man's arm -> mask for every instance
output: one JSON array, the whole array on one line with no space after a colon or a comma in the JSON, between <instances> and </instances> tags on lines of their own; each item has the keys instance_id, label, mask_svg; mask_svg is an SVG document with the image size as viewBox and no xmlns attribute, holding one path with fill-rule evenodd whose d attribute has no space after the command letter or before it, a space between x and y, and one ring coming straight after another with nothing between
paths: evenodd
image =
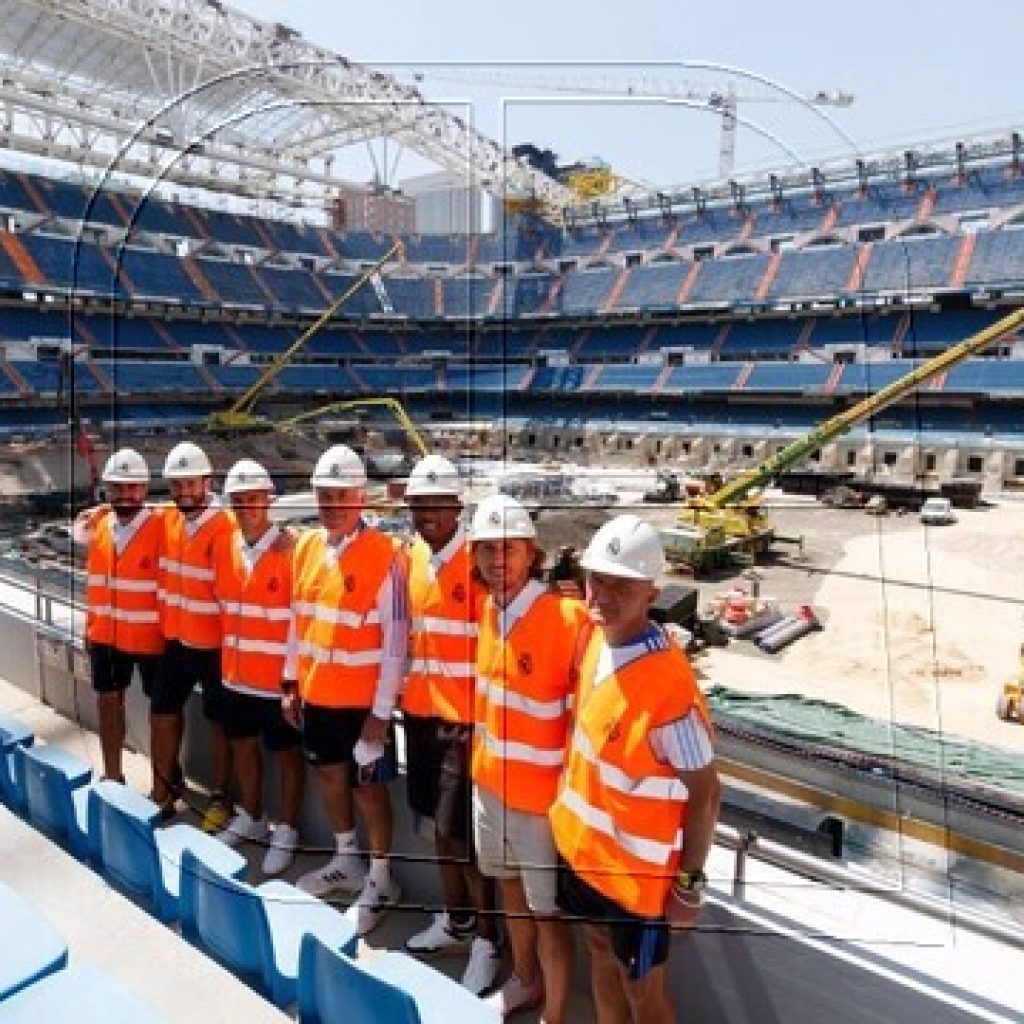
<instances>
[{"instance_id":1,"label":"man's arm","mask_svg":"<svg viewBox=\"0 0 1024 1024\"><path fill-rule=\"evenodd\" d=\"M721 796L721 785L716 765L712 762L695 771L679 772L679 777L689 792L687 816L680 862L680 872L690 874L702 871L713 841L715 825L718 819ZM695 923L701 912L703 900L701 890L689 892L674 884L666 906L666 914L673 927L688 927Z\"/></svg>"},{"instance_id":2,"label":"man's arm","mask_svg":"<svg viewBox=\"0 0 1024 1024\"><path fill-rule=\"evenodd\" d=\"M367 719L362 738L370 742L380 742L385 739L387 726L404 684L407 667L409 624L406 571L403 563L396 558L379 591L376 605L382 626L382 660L372 713Z\"/></svg>"}]
</instances>

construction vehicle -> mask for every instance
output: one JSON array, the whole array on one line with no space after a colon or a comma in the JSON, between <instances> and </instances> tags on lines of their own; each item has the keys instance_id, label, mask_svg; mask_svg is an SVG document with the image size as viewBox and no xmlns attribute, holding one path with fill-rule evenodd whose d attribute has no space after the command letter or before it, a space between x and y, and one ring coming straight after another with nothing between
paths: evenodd
<instances>
[{"instance_id":1,"label":"construction vehicle","mask_svg":"<svg viewBox=\"0 0 1024 1024\"><path fill-rule=\"evenodd\" d=\"M1020 664L1017 679L1005 682L997 701L996 714L999 719L1009 722L1014 721L1024 725L1024 643L1020 649Z\"/></svg>"},{"instance_id":2,"label":"construction vehicle","mask_svg":"<svg viewBox=\"0 0 1024 1024\"><path fill-rule=\"evenodd\" d=\"M712 545L714 535L720 531L742 551L755 555L767 551L778 537L760 502L762 489L771 481L813 453L865 420L874 416L964 360L983 351L1024 324L1024 307L1009 314L983 330L953 346L844 411L830 418L809 433L787 445L774 455L707 495L691 498L680 512L679 524L697 527L707 534Z\"/></svg>"},{"instance_id":3,"label":"construction vehicle","mask_svg":"<svg viewBox=\"0 0 1024 1024\"><path fill-rule=\"evenodd\" d=\"M212 413L207 422L207 429L216 432L235 432L273 429L273 423L255 415L252 411L258 399L286 366L290 363L313 336L334 319L343 306L368 282L379 281L378 272L392 258L400 255L404 247L402 242L398 239L376 262L363 272L349 288L323 312L321 316L288 347L232 405L228 410Z\"/></svg>"},{"instance_id":4,"label":"construction vehicle","mask_svg":"<svg viewBox=\"0 0 1024 1024\"><path fill-rule=\"evenodd\" d=\"M681 496L681 485L677 474L669 470L658 470L655 488L643 494L643 502L654 504L669 504L678 501Z\"/></svg>"}]
</instances>

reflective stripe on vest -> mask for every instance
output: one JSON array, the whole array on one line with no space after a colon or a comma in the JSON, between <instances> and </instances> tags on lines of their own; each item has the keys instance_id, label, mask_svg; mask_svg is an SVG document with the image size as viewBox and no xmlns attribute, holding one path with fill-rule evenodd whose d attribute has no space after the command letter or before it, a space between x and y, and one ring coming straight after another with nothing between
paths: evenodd
<instances>
[{"instance_id":1,"label":"reflective stripe on vest","mask_svg":"<svg viewBox=\"0 0 1024 1024\"><path fill-rule=\"evenodd\" d=\"M176 507L164 508L165 533L164 554L161 560L161 600L163 629L167 638L177 640L196 649L216 649L222 645L221 606L216 596L215 585L218 563L227 563L236 528L233 517L226 509L210 507L202 514L197 530L189 537L186 520Z\"/></svg>"},{"instance_id":2,"label":"reflective stripe on vest","mask_svg":"<svg viewBox=\"0 0 1024 1024\"><path fill-rule=\"evenodd\" d=\"M409 552L410 656L402 707L411 714L470 725L474 716L473 702L478 616L485 594L483 588L473 577L468 545L463 542L448 561L435 570L431 562L431 548L419 539Z\"/></svg>"},{"instance_id":3,"label":"reflective stripe on vest","mask_svg":"<svg viewBox=\"0 0 1024 1024\"><path fill-rule=\"evenodd\" d=\"M100 519L92 533L87 556L86 602L87 606L86 635L91 642L109 645L127 653L149 655L161 653L165 639L161 630L158 596L158 577L164 530L162 516L147 509L121 551L117 551L113 529L117 517L112 510L108 510Z\"/></svg>"},{"instance_id":4,"label":"reflective stripe on vest","mask_svg":"<svg viewBox=\"0 0 1024 1024\"><path fill-rule=\"evenodd\" d=\"M225 687L250 694L279 695L287 650L287 643L292 611L292 551L278 552L271 547L261 552L250 572L247 566L238 534L220 571L217 587L223 611L222 674Z\"/></svg>"},{"instance_id":5,"label":"reflective stripe on vest","mask_svg":"<svg viewBox=\"0 0 1024 1024\"><path fill-rule=\"evenodd\" d=\"M391 539L374 529L364 527L337 558L329 552L325 530L308 531L299 541L295 551L293 587L298 655L297 675L303 701L317 706L369 708L373 705L383 654L383 632L376 606L377 596L398 554Z\"/></svg>"},{"instance_id":6,"label":"reflective stripe on vest","mask_svg":"<svg viewBox=\"0 0 1024 1024\"><path fill-rule=\"evenodd\" d=\"M477 655L477 685L472 775L475 782L498 796L507 807L535 814L546 814L555 796L564 756L569 715L574 685L574 662L578 636L588 617L582 602L543 592L502 640L494 602L487 601L481 619Z\"/></svg>"},{"instance_id":7,"label":"reflective stripe on vest","mask_svg":"<svg viewBox=\"0 0 1024 1024\"><path fill-rule=\"evenodd\" d=\"M582 666L575 725L559 795L550 811L553 835L560 854L582 879L626 911L647 917L661 916L678 865L685 825L687 791L672 766L655 758L648 739L651 731L684 718L697 708L711 731L707 708L685 656L674 646L640 656L611 675L595 681L597 662L605 641L599 628L589 642Z\"/></svg>"}]
</instances>

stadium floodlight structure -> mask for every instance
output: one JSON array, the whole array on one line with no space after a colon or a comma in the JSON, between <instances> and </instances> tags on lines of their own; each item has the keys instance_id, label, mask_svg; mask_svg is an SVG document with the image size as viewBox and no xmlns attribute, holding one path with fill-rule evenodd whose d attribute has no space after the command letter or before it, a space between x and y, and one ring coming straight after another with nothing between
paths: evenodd
<instances>
[{"instance_id":1,"label":"stadium floodlight structure","mask_svg":"<svg viewBox=\"0 0 1024 1024\"><path fill-rule=\"evenodd\" d=\"M0 146L15 151L146 178L164 177L169 181L247 197L299 204L328 196L347 183L334 172L335 157L342 149L386 137L493 194L530 195L545 210L560 211L572 198L570 191L535 168L518 161L501 146L440 105L429 104L417 89L312 43L287 26L260 21L214 0L0 0Z\"/></svg>"}]
</instances>

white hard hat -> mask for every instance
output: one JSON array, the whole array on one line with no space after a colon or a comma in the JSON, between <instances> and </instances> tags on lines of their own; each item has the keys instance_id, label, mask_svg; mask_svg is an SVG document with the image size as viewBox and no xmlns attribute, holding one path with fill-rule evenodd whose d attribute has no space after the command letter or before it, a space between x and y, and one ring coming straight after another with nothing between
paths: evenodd
<instances>
[{"instance_id":1,"label":"white hard hat","mask_svg":"<svg viewBox=\"0 0 1024 1024\"><path fill-rule=\"evenodd\" d=\"M267 470L256 461L249 459L241 459L233 465L226 476L223 491L225 495L248 491L275 491L274 484Z\"/></svg>"},{"instance_id":2,"label":"white hard hat","mask_svg":"<svg viewBox=\"0 0 1024 1024\"><path fill-rule=\"evenodd\" d=\"M335 445L328 449L319 459L315 467L311 480L312 487L356 488L365 486L367 481L365 465L359 455L347 445Z\"/></svg>"},{"instance_id":3,"label":"white hard hat","mask_svg":"<svg viewBox=\"0 0 1024 1024\"><path fill-rule=\"evenodd\" d=\"M142 455L133 448L121 448L109 456L102 473L102 481L108 483L148 483L150 479L150 474L148 466Z\"/></svg>"},{"instance_id":4,"label":"white hard hat","mask_svg":"<svg viewBox=\"0 0 1024 1024\"><path fill-rule=\"evenodd\" d=\"M166 458L163 470L163 477L168 480L204 477L212 475L212 467L206 454L198 445L186 441L178 444L170 450Z\"/></svg>"},{"instance_id":5,"label":"white hard hat","mask_svg":"<svg viewBox=\"0 0 1024 1024\"><path fill-rule=\"evenodd\" d=\"M580 562L581 566L588 571L633 579L656 582L664 570L665 564L663 548L657 532L636 514L619 515L603 525L593 536Z\"/></svg>"},{"instance_id":6,"label":"white hard hat","mask_svg":"<svg viewBox=\"0 0 1024 1024\"><path fill-rule=\"evenodd\" d=\"M432 454L424 457L417 462L409 476L405 491L406 497L429 496L433 495L458 497L460 493L460 483L458 471L449 460L440 455Z\"/></svg>"},{"instance_id":7,"label":"white hard hat","mask_svg":"<svg viewBox=\"0 0 1024 1024\"><path fill-rule=\"evenodd\" d=\"M537 535L535 526L527 510L516 499L504 494L496 494L482 500L474 513L469 535L469 541L501 540L508 539L535 539Z\"/></svg>"}]
</instances>

